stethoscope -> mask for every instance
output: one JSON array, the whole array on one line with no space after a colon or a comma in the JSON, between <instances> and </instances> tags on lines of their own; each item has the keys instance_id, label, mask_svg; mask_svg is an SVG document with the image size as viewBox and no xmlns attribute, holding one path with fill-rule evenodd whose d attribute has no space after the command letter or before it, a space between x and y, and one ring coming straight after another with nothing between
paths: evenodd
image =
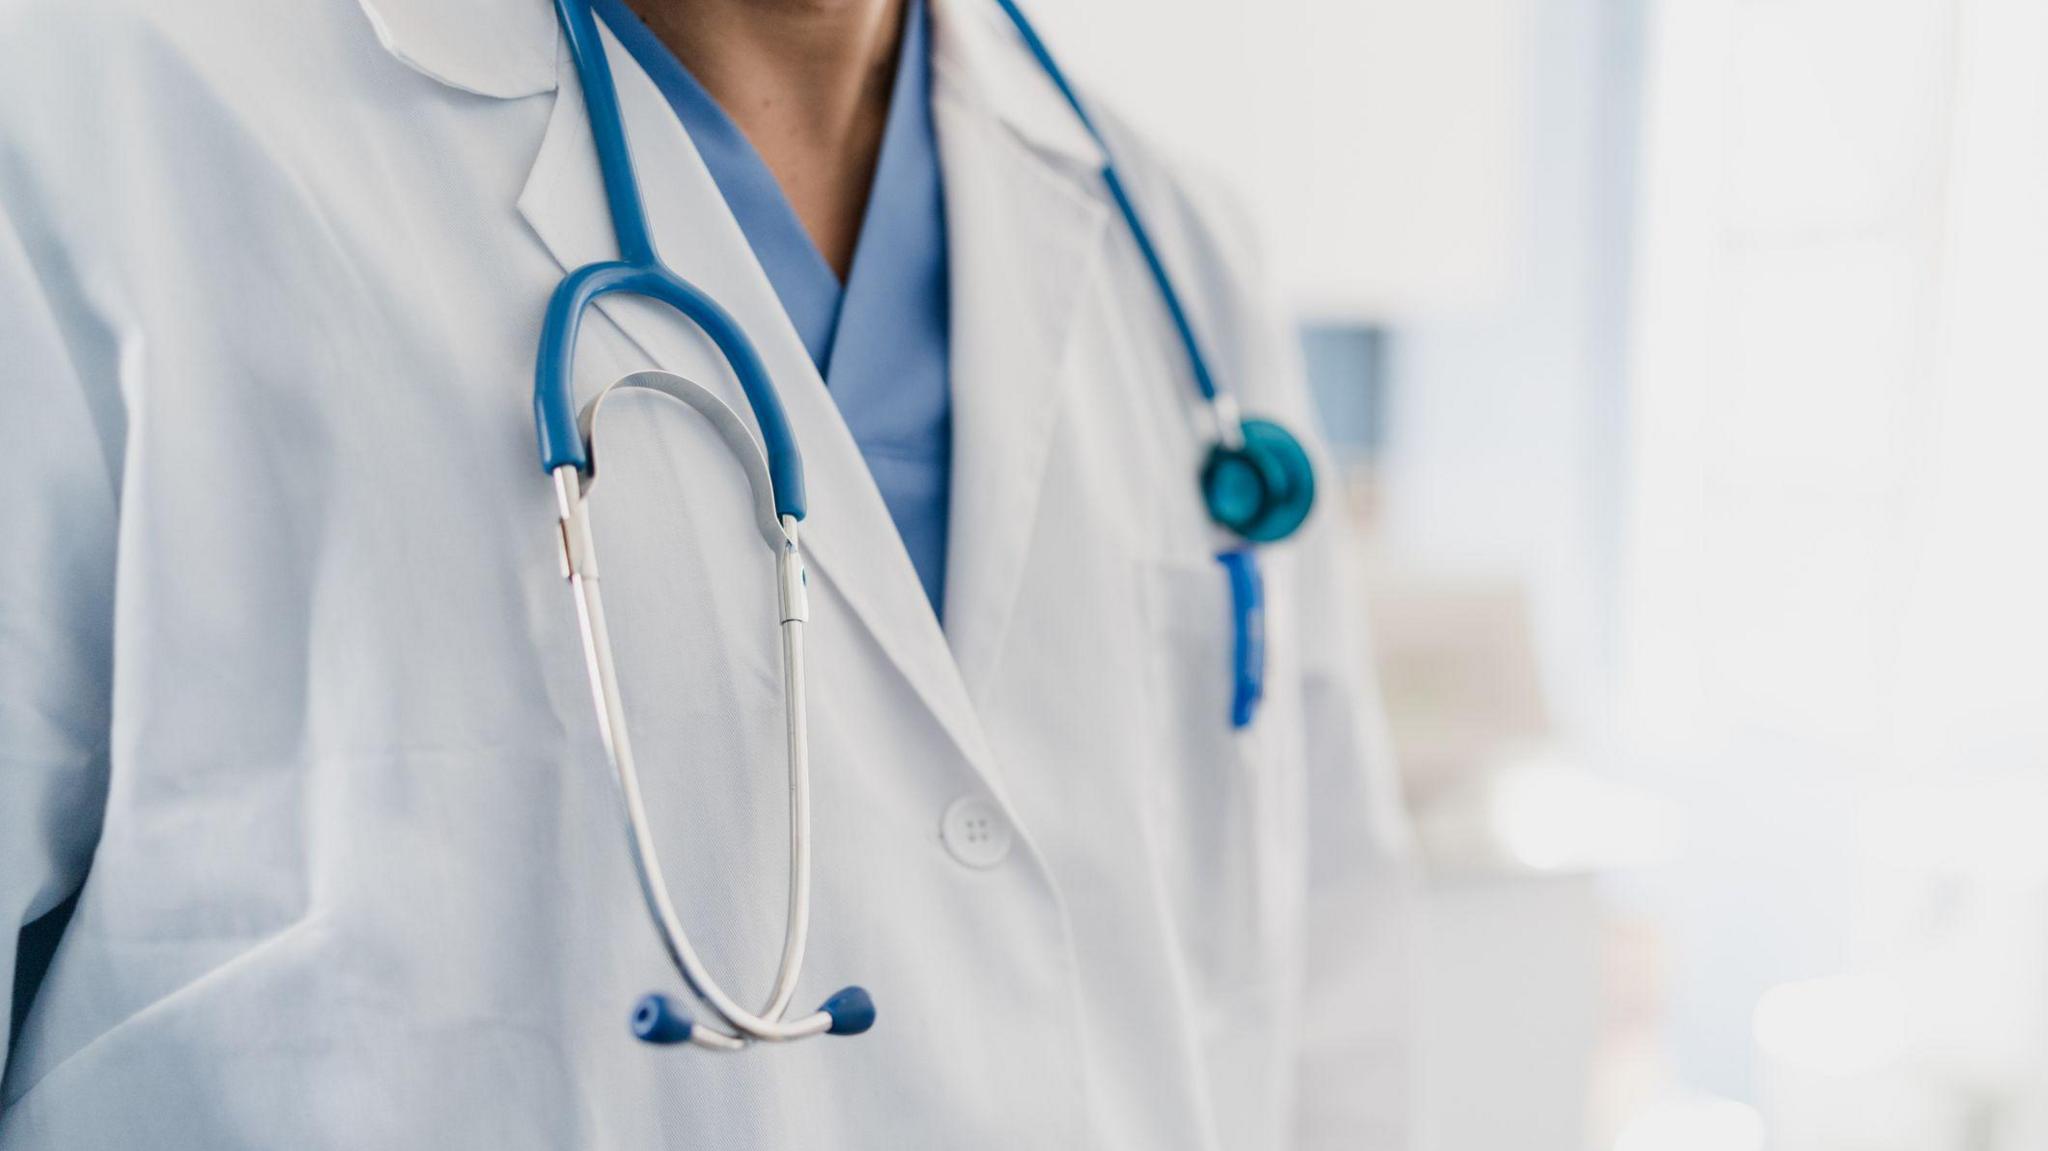
<instances>
[{"instance_id":1,"label":"stethoscope","mask_svg":"<svg viewBox=\"0 0 2048 1151\"><path fill-rule=\"evenodd\" d=\"M542 467L554 479L564 572L573 592L602 741L625 807L633 863L646 905L675 968L716 1024L694 1019L663 994L650 993L638 1001L631 1029L643 1041L736 1052L755 1042L863 1033L876 1017L872 998L859 986L844 987L809 1014L787 1018L805 952L810 900L810 801L803 630L808 617L807 580L798 536L806 505L801 455L766 367L736 321L716 301L666 267L656 250L640 196L616 91L590 0L554 0L580 80L620 257L576 268L557 286L544 319L535 378L534 407ZM705 416L746 471L757 529L776 558L790 799L790 879L783 949L768 1001L758 1013L745 1009L712 979L679 920L656 850L634 761L600 594L598 560L586 509L596 474L596 424L604 400L623 387L667 395ZM1297 439L1276 423L1240 415L1231 392L1217 386L1183 303L1109 154L1108 146L1048 50L1013 0L996 0L1044 71L1105 154L1102 178L1150 272L1190 363L1200 402L1213 420L1214 436L1198 479L1209 517L1244 543L1219 555L1231 585L1235 634L1233 724L1246 726L1263 690L1262 590L1252 544L1283 540L1304 522L1314 499L1313 467ZM669 305L699 327L728 362L745 396L760 442L738 413L704 386L665 371L641 371L609 384L579 410L573 400L572 368L579 324L595 299L612 294L638 295Z\"/></svg>"}]
</instances>

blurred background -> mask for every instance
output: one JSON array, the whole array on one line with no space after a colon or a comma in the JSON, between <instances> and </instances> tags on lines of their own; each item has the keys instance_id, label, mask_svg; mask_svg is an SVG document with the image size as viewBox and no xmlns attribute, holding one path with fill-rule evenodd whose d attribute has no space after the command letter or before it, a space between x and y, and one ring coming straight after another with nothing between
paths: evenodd
<instances>
[{"instance_id":1,"label":"blurred background","mask_svg":"<svg viewBox=\"0 0 2048 1151\"><path fill-rule=\"evenodd\" d=\"M1051 40L1133 119L1234 183L1258 215L1295 306L1324 419L1349 475L1365 601L1427 873L1421 1098L1430 1151L2037 1151L2048 1146L2048 557L2042 510L2048 461L2048 2L2019 0L1039 0Z\"/></svg>"}]
</instances>

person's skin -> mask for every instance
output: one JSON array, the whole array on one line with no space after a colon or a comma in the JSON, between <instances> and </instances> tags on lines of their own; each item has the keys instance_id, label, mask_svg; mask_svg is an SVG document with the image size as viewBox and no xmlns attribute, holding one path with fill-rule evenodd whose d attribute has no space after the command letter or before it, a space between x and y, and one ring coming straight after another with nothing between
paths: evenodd
<instances>
[{"instance_id":1,"label":"person's skin","mask_svg":"<svg viewBox=\"0 0 2048 1151\"><path fill-rule=\"evenodd\" d=\"M904 13L904 0L628 0L634 10L729 114L761 155L825 260L844 281L850 268L885 125Z\"/></svg>"}]
</instances>

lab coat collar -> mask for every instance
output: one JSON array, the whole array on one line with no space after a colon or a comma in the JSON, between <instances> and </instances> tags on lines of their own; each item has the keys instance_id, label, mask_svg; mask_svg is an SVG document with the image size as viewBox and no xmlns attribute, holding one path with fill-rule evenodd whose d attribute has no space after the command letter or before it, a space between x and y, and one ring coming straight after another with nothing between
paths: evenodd
<instances>
[{"instance_id":1,"label":"lab coat collar","mask_svg":"<svg viewBox=\"0 0 2048 1151\"><path fill-rule=\"evenodd\" d=\"M1020 46L1005 52L991 34L1015 33L973 21L998 9L982 0L942 0L936 8L933 104L945 186L951 281L951 352L954 440L945 609L946 631L962 676L977 699L998 664L1032 547L1058 539L1058 531L1040 532L1040 522L1072 511L1039 506L1051 450L1070 391L1071 349L1089 279L1097 272L1108 208L1095 183L1101 156L1090 136Z\"/></svg>"},{"instance_id":2,"label":"lab coat collar","mask_svg":"<svg viewBox=\"0 0 2048 1151\"><path fill-rule=\"evenodd\" d=\"M487 97L516 98L555 90L562 76L560 30L551 0L356 0L382 46L406 66L454 88ZM1099 168L1102 153L1028 54L992 0L932 0L935 71L956 77L962 90L1025 140L1049 154Z\"/></svg>"},{"instance_id":3,"label":"lab coat collar","mask_svg":"<svg viewBox=\"0 0 2048 1151\"><path fill-rule=\"evenodd\" d=\"M382 46L406 66L452 87L485 97L514 98L550 91L557 86L557 57L560 29L550 0L357 0Z\"/></svg>"},{"instance_id":4,"label":"lab coat collar","mask_svg":"<svg viewBox=\"0 0 2048 1151\"><path fill-rule=\"evenodd\" d=\"M1034 148L1093 174L1104 165L1103 151L1059 93L1050 78L1026 50L1014 28L992 0L932 0L934 87L977 104L983 115L1000 122Z\"/></svg>"}]
</instances>

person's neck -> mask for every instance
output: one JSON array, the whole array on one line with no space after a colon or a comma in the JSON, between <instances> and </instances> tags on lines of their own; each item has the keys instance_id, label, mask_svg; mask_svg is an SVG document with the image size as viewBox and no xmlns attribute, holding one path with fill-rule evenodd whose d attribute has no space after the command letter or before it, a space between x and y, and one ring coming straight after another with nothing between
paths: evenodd
<instances>
[{"instance_id":1,"label":"person's neck","mask_svg":"<svg viewBox=\"0 0 2048 1151\"><path fill-rule=\"evenodd\" d=\"M886 122L906 0L628 0L634 10L735 121L764 160L822 255L843 281L848 274Z\"/></svg>"}]
</instances>

